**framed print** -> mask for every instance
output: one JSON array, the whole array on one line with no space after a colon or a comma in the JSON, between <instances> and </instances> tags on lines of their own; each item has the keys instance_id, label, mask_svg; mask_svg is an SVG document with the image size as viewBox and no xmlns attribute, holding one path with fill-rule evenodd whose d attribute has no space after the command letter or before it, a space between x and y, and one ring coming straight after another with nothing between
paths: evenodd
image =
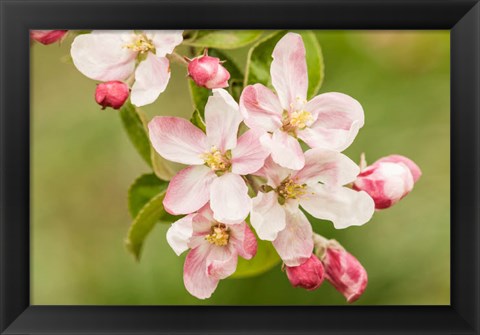
<instances>
[{"instance_id":1,"label":"framed print","mask_svg":"<svg viewBox=\"0 0 480 335\"><path fill-rule=\"evenodd\" d=\"M90 2L1 0L1 215L0 330L2 334L190 333L353 334L403 333L479 334L479 156L480 6L477 1L280 1L100 1Z\"/></svg>"}]
</instances>

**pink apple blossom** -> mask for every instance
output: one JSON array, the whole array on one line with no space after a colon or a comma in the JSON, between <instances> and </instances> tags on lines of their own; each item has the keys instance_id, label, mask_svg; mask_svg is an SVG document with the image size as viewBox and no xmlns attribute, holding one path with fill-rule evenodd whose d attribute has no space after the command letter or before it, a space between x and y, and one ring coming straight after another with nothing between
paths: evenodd
<instances>
[{"instance_id":1,"label":"pink apple blossom","mask_svg":"<svg viewBox=\"0 0 480 335\"><path fill-rule=\"evenodd\" d=\"M324 268L322 262L313 253L310 258L300 265L292 267L286 266L285 270L288 278L293 287L300 287L304 288L308 290L314 290L318 288L322 283L324 279Z\"/></svg>"},{"instance_id":2,"label":"pink apple blossom","mask_svg":"<svg viewBox=\"0 0 480 335\"><path fill-rule=\"evenodd\" d=\"M184 264L184 283L186 288L191 294L200 299L205 299L210 297L217 287L219 280L224 279L235 272L239 256L249 260L256 254L257 244L255 236L246 223L242 222L237 224L226 224L219 222L213 218L213 214L208 204L194 214L190 214L175 222L167 232L167 241L175 252L179 255L190 248Z\"/></svg>"},{"instance_id":3,"label":"pink apple blossom","mask_svg":"<svg viewBox=\"0 0 480 335\"><path fill-rule=\"evenodd\" d=\"M98 104L102 106L102 109L109 107L116 109L118 109L123 106L123 105L129 96L129 90L128 85L120 81L109 81L97 85L95 93L95 99Z\"/></svg>"},{"instance_id":4,"label":"pink apple blossom","mask_svg":"<svg viewBox=\"0 0 480 335\"><path fill-rule=\"evenodd\" d=\"M134 31L93 31L89 34L83 34L76 37L71 46L71 55L74 63L78 70L86 76L92 79L102 81L109 81L116 80L123 81L134 75L135 81L132 87L131 100L134 105L141 106L153 103L165 89L170 78L170 72L169 61L165 55L172 53L175 47L183 41L182 31L145 30L140 32Z\"/></svg>"},{"instance_id":5,"label":"pink apple blossom","mask_svg":"<svg viewBox=\"0 0 480 335\"><path fill-rule=\"evenodd\" d=\"M248 188L242 176L253 173L262 167L269 153L260 143L259 138L263 133L257 130L249 130L237 139L237 134L242 118L237 104L227 91L220 89L215 89L209 98L205 108L206 134L187 120L176 117L154 117L148 127L151 142L156 151L165 159L184 164L191 165L175 175L169 184L163 204L168 212L175 215L192 213L201 208L209 201L216 220L228 224L242 222L247 216L251 208L252 201L248 194Z\"/></svg>"},{"instance_id":6,"label":"pink apple blossom","mask_svg":"<svg viewBox=\"0 0 480 335\"><path fill-rule=\"evenodd\" d=\"M308 78L305 49L301 35L293 33L287 33L276 45L272 55L273 59L270 70L272 84L277 94L261 84L249 85L243 90L240 100L240 107L246 123L251 129L261 129L270 133L263 140L271 149L272 158L278 164L284 167L296 170L303 168L305 160L303 153L297 138L301 139L312 148L323 148L342 151L351 144L364 123L364 113L361 104L351 97L341 93L330 93L320 94L307 102Z\"/></svg>"},{"instance_id":7,"label":"pink apple blossom","mask_svg":"<svg viewBox=\"0 0 480 335\"><path fill-rule=\"evenodd\" d=\"M404 156L396 155L392 155L380 159L363 170L354 182L354 188L357 190L362 190L368 193L374 199L376 209L383 209L391 207L407 195L413 189L414 183L421 177L421 170L414 162Z\"/></svg>"},{"instance_id":8,"label":"pink apple blossom","mask_svg":"<svg viewBox=\"0 0 480 335\"><path fill-rule=\"evenodd\" d=\"M254 198L250 219L260 239L273 241L273 245L284 262L288 266L297 266L303 263L311 256L313 248L312 233L312 228L305 214L300 210L299 206L316 218L332 221L336 229L362 225L369 221L374 212L374 203L371 197L363 191L359 192L342 186L354 181L359 172L359 167L345 155L329 149L316 148L305 151L305 166L300 170L296 171L285 168L275 163L271 157L267 158L264 167L258 171L257 175L267 178L267 186Z\"/></svg>"},{"instance_id":9,"label":"pink apple blossom","mask_svg":"<svg viewBox=\"0 0 480 335\"><path fill-rule=\"evenodd\" d=\"M365 290L368 282L367 272L361 264L356 258L339 246L334 246L333 244L329 244L322 259L325 269L325 277L339 292L343 294L349 303L356 301L361 296Z\"/></svg>"},{"instance_id":10,"label":"pink apple blossom","mask_svg":"<svg viewBox=\"0 0 480 335\"><path fill-rule=\"evenodd\" d=\"M188 74L197 85L208 89L223 88L228 87L228 81L230 77L230 73L222 66L219 58L208 56L206 52L201 56L195 58L189 61L188 66Z\"/></svg>"},{"instance_id":11,"label":"pink apple blossom","mask_svg":"<svg viewBox=\"0 0 480 335\"><path fill-rule=\"evenodd\" d=\"M52 44L63 39L66 34L67 34L68 30L31 30L30 33L30 38L35 41L40 43L46 45Z\"/></svg>"}]
</instances>

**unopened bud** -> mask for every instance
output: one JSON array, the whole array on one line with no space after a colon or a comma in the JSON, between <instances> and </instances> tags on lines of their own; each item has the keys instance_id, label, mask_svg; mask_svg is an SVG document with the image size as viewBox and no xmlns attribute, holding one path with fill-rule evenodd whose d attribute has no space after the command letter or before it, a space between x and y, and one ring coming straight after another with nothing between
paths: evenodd
<instances>
[{"instance_id":1,"label":"unopened bud","mask_svg":"<svg viewBox=\"0 0 480 335\"><path fill-rule=\"evenodd\" d=\"M120 81L111 81L98 84L95 93L95 99L98 104L102 106L102 109L109 107L116 109L118 109L123 106L123 105L129 96L129 89L128 85Z\"/></svg>"},{"instance_id":2,"label":"unopened bud","mask_svg":"<svg viewBox=\"0 0 480 335\"><path fill-rule=\"evenodd\" d=\"M68 31L69 30L32 30L31 29L30 34L31 39L36 41L42 44L47 45L54 43L62 39Z\"/></svg>"},{"instance_id":3,"label":"unopened bud","mask_svg":"<svg viewBox=\"0 0 480 335\"><path fill-rule=\"evenodd\" d=\"M203 55L195 58L189 61L188 66L188 74L198 86L204 87L209 89L222 88L228 87L228 81L230 77L230 73L222 66L219 58L208 56L206 53Z\"/></svg>"},{"instance_id":4,"label":"unopened bud","mask_svg":"<svg viewBox=\"0 0 480 335\"><path fill-rule=\"evenodd\" d=\"M314 290L318 288L322 283L324 279L324 268L322 263L316 256L312 254L310 258L301 265L292 267L286 266L286 273L289 280L293 287L300 287L304 288L308 290Z\"/></svg>"},{"instance_id":5,"label":"unopened bud","mask_svg":"<svg viewBox=\"0 0 480 335\"><path fill-rule=\"evenodd\" d=\"M390 207L401 200L404 197L413 189L414 183L421 177L421 170L414 162L404 156L396 155L391 155L378 160L373 164L362 170L353 185L354 190L362 190L368 193L374 200L376 209L384 209Z\"/></svg>"}]
</instances>

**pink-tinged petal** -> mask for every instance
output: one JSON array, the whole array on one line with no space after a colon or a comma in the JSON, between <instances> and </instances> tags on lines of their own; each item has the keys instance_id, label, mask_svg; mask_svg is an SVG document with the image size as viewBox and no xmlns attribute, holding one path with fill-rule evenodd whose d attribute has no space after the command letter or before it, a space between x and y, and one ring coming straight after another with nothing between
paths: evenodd
<instances>
[{"instance_id":1,"label":"pink-tinged petal","mask_svg":"<svg viewBox=\"0 0 480 335\"><path fill-rule=\"evenodd\" d=\"M410 171L413 177L415 184L421 176L422 175L422 171L421 170L415 162L404 156L400 155L390 155L385 157L384 157L376 161L373 165L383 162L402 163L406 165Z\"/></svg>"},{"instance_id":2,"label":"pink-tinged petal","mask_svg":"<svg viewBox=\"0 0 480 335\"><path fill-rule=\"evenodd\" d=\"M155 54L159 57L163 57L168 54L172 53L175 47L182 43L183 39L183 30L145 30L143 31L149 39L151 39L155 47Z\"/></svg>"},{"instance_id":3,"label":"pink-tinged petal","mask_svg":"<svg viewBox=\"0 0 480 335\"><path fill-rule=\"evenodd\" d=\"M273 241L277 237L278 233L284 229L286 225L285 212L284 208L278 203L277 194L274 192L265 193L259 192L257 196L253 199L252 210L250 216L250 221L259 238L263 240Z\"/></svg>"},{"instance_id":4,"label":"pink-tinged petal","mask_svg":"<svg viewBox=\"0 0 480 335\"><path fill-rule=\"evenodd\" d=\"M228 226L230 229L230 238L229 243L231 243L237 252L240 256L246 259L250 259L255 256L258 247L256 238L254 234L248 225L244 222Z\"/></svg>"},{"instance_id":5,"label":"pink-tinged petal","mask_svg":"<svg viewBox=\"0 0 480 335\"><path fill-rule=\"evenodd\" d=\"M259 170L264 165L265 159L269 156L269 151L260 143L260 137L266 133L258 130L249 130L238 138L237 146L232 151L232 157L231 161L232 165L232 172L241 175L247 175Z\"/></svg>"},{"instance_id":6,"label":"pink-tinged petal","mask_svg":"<svg viewBox=\"0 0 480 335\"><path fill-rule=\"evenodd\" d=\"M288 266L298 266L308 260L312 254L314 245L312 236L313 232L311 225L307 218L300 209L292 210L285 210L286 218L286 228L279 232L276 239L272 243L284 263Z\"/></svg>"},{"instance_id":7,"label":"pink-tinged petal","mask_svg":"<svg viewBox=\"0 0 480 335\"><path fill-rule=\"evenodd\" d=\"M305 163L305 159L304 154L298 140L279 129L273 133L271 138L265 136L261 138L262 144L270 150L273 161L286 168L294 170L299 170L303 168Z\"/></svg>"},{"instance_id":8,"label":"pink-tinged petal","mask_svg":"<svg viewBox=\"0 0 480 335\"><path fill-rule=\"evenodd\" d=\"M201 155L208 150L208 148L205 134L191 123L184 119L176 117L168 117L156 116L148 124L150 140L155 150L165 159L179 163L197 165L204 164L204 160Z\"/></svg>"},{"instance_id":9,"label":"pink-tinged petal","mask_svg":"<svg viewBox=\"0 0 480 335\"><path fill-rule=\"evenodd\" d=\"M277 96L268 88L261 84L256 84L245 87L240 98L240 110L244 118L244 121L247 126L252 129L259 129L272 132L281 127L282 125L282 117L283 109Z\"/></svg>"},{"instance_id":10,"label":"pink-tinged petal","mask_svg":"<svg viewBox=\"0 0 480 335\"><path fill-rule=\"evenodd\" d=\"M215 179L212 184L210 190L210 206L214 214L214 218L219 222L227 224L234 224L244 221L251 209L252 205L252 201L248 194L248 188L241 176L231 173L225 173L225 174Z\"/></svg>"},{"instance_id":11,"label":"pink-tinged petal","mask_svg":"<svg viewBox=\"0 0 480 335\"><path fill-rule=\"evenodd\" d=\"M363 170L355 181L353 186L355 190L361 190L367 192L374 200L376 209L383 209L388 208L395 204L411 192L414 186L414 180L410 169L403 162L397 163L385 161L377 161L377 162Z\"/></svg>"},{"instance_id":12,"label":"pink-tinged petal","mask_svg":"<svg viewBox=\"0 0 480 335\"><path fill-rule=\"evenodd\" d=\"M360 192L344 187L333 186L329 187L321 184L307 187L307 192L305 196L300 199L300 204L308 213L317 218L332 221L336 229L341 229L353 226L359 226L364 224L370 220L374 212L374 200L365 192Z\"/></svg>"},{"instance_id":13,"label":"pink-tinged petal","mask_svg":"<svg viewBox=\"0 0 480 335\"><path fill-rule=\"evenodd\" d=\"M210 189L212 182L218 177L207 167L202 165L188 167L180 171L169 183L163 203L167 212L174 215L187 214L193 213L202 207L208 202L210 195Z\"/></svg>"},{"instance_id":14,"label":"pink-tinged petal","mask_svg":"<svg viewBox=\"0 0 480 335\"><path fill-rule=\"evenodd\" d=\"M215 89L212 96L209 97L205 108L205 113L206 131L208 139L210 145L216 146L219 150L224 151L234 148L237 143L237 134L239 125L243 119L239 111L238 105L228 92L222 89Z\"/></svg>"},{"instance_id":15,"label":"pink-tinged petal","mask_svg":"<svg viewBox=\"0 0 480 335\"><path fill-rule=\"evenodd\" d=\"M169 60L165 57L156 57L153 53L149 52L146 59L139 64L135 72L135 82L132 87L131 96L131 102L136 106L143 106L154 102L158 97L166 88L170 78L170 71Z\"/></svg>"},{"instance_id":16,"label":"pink-tinged petal","mask_svg":"<svg viewBox=\"0 0 480 335\"><path fill-rule=\"evenodd\" d=\"M289 169L283 167L274 162L270 155L265 161L264 166L253 174L267 179L267 184L275 188L279 186L283 180L293 173L293 171Z\"/></svg>"},{"instance_id":17,"label":"pink-tinged petal","mask_svg":"<svg viewBox=\"0 0 480 335\"><path fill-rule=\"evenodd\" d=\"M168 231L166 235L167 241L176 254L179 255L190 248L188 245L191 238L193 234L192 220L195 214L190 214L180 219L172 224Z\"/></svg>"},{"instance_id":18,"label":"pink-tinged petal","mask_svg":"<svg viewBox=\"0 0 480 335\"><path fill-rule=\"evenodd\" d=\"M207 243L190 251L185 259L184 270L184 284L188 292L199 299L205 299L210 297L217 287L219 279L207 275L207 257L210 251L210 245Z\"/></svg>"},{"instance_id":19,"label":"pink-tinged petal","mask_svg":"<svg viewBox=\"0 0 480 335\"><path fill-rule=\"evenodd\" d=\"M235 272L237 265L238 257L235 249L228 246L213 246L207 258L207 276L217 279L224 279L231 275Z\"/></svg>"},{"instance_id":20,"label":"pink-tinged petal","mask_svg":"<svg viewBox=\"0 0 480 335\"><path fill-rule=\"evenodd\" d=\"M300 265L292 267L286 266L286 273L289 280L293 287L301 287L308 290L314 290L318 288L322 283L324 279L324 268L322 262L313 253L310 258L306 261Z\"/></svg>"},{"instance_id":21,"label":"pink-tinged petal","mask_svg":"<svg viewBox=\"0 0 480 335\"><path fill-rule=\"evenodd\" d=\"M125 47L125 45L129 44L134 36L133 31L93 31L92 33L79 35L74 40L71 46L71 55L74 64L79 71L86 76L92 79L101 81L124 80L130 76L133 72L135 67L135 60L137 53Z\"/></svg>"},{"instance_id":22,"label":"pink-tinged petal","mask_svg":"<svg viewBox=\"0 0 480 335\"><path fill-rule=\"evenodd\" d=\"M341 293L344 295L348 303L351 303L355 301L362 295L366 288L368 282L368 278L366 270L357 259L345 250L329 247L326 251L325 255L322 261L325 267L327 280Z\"/></svg>"},{"instance_id":23,"label":"pink-tinged petal","mask_svg":"<svg viewBox=\"0 0 480 335\"><path fill-rule=\"evenodd\" d=\"M354 181L360 172L358 165L345 155L335 151L326 149L317 148L315 149L311 149L305 152L305 167L292 176L293 178L301 183L311 184L315 184L319 182L326 184L341 186Z\"/></svg>"},{"instance_id":24,"label":"pink-tinged petal","mask_svg":"<svg viewBox=\"0 0 480 335\"><path fill-rule=\"evenodd\" d=\"M54 43L63 39L66 34L67 34L68 30L30 30L30 38L42 44L47 45Z\"/></svg>"},{"instance_id":25,"label":"pink-tinged petal","mask_svg":"<svg viewBox=\"0 0 480 335\"><path fill-rule=\"evenodd\" d=\"M310 100L305 106L305 110L311 113L316 121L310 126L298 132L298 137L307 143L311 148L326 148L338 151L342 151L348 147L353 141L358 133L359 129L364 126L364 114L363 109L358 101L347 95L340 93L333 92L319 95Z\"/></svg>"},{"instance_id":26,"label":"pink-tinged petal","mask_svg":"<svg viewBox=\"0 0 480 335\"><path fill-rule=\"evenodd\" d=\"M210 78L205 84L205 88L211 89L224 88L229 86L228 81L230 78L230 74L227 69L220 64L217 69L215 75Z\"/></svg>"},{"instance_id":27,"label":"pink-tinged petal","mask_svg":"<svg viewBox=\"0 0 480 335\"><path fill-rule=\"evenodd\" d=\"M287 33L276 45L272 55L273 59L270 69L272 84L276 91L280 100L283 109L290 110L291 104L295 104L297 100L305 101L308 87L308 79L305 48L301 35L294 33Z\"/></svg>"}]
</instances>

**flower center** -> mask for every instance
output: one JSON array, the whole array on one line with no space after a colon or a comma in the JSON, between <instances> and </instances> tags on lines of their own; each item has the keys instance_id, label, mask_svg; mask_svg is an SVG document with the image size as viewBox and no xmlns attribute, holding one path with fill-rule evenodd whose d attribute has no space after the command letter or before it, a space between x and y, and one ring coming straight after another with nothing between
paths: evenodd
<instances>
[{"instance_id":1,"label":"flower center","mask_svg":"<svg viewBox=\"0 0 480 335\"><path fill-rule=\"evenodd\" d=\"M132 42L130 43L125 45L125 47L142 54L147 52L150 51L154 52L155 51L155 47L151 41L143 34L136 34Z\"/></svg>"},{"instance_id":2,"label":"flower center","mask_svg":"<svg viewBox=\"0 0 480 335\"><path fill-rule=\"evenodd\" d=\"M312 122L313 122L313 116L308 112L304 110L299 110L301 111L296 111L290 114L290 124L295 127L299 129L303 129Z\"/></svg>"},{"instance_id":3,"label":"flower center","mask_svg":"<svg viewBox=\"0 0 480 335\"><path fill-rule=\"evenodd\" d=\"M297 199L302 196L306 194L306 184L297 184L294 180L289 177L288 177L284 180L283 180L276 190L279 197L280 202L290 199Z\"/></svg>"},{"instance_id":4,"label":"flower center","mask_svg":"<svg viewBox=\"0 0 480 335\"><path fill-rule=\"evenodd\" d=\"M283 120L283 124L282 129L296 137L296 130L302 130L309 126L313 123L314 119L310 112L309 112L304 109L307 102L305 99L297 98L294 102L290 104L290 113L284 110Z\"/></svg>"},{"instance_id":5,"label":"flower center","mask_svg":"<svg viewBox=\"0 0 480 335\"><path fill-rule=\"evenodd\" d=\"M224 246L228 244L229 238L230 237L228 229L224 224L219 224L215 226L212 226L210 234L205 236L205 240L206 240L211 244L213 244L217 246Z\"/></svg>"},{"instance_id":6,"label":"flower center","mask_svg":"<svg viewBox=\"0 0 480 335\"><path fill-rule=\"evenodd\" d=\"M218 171L222 172L227 171L230 167L231 165L229 157L229 153L223 154L215 147L217 146L212 146L211 149L203 154L202 157L207 165L208 166L214 171Z\"/></svg>"}]
</instances>

